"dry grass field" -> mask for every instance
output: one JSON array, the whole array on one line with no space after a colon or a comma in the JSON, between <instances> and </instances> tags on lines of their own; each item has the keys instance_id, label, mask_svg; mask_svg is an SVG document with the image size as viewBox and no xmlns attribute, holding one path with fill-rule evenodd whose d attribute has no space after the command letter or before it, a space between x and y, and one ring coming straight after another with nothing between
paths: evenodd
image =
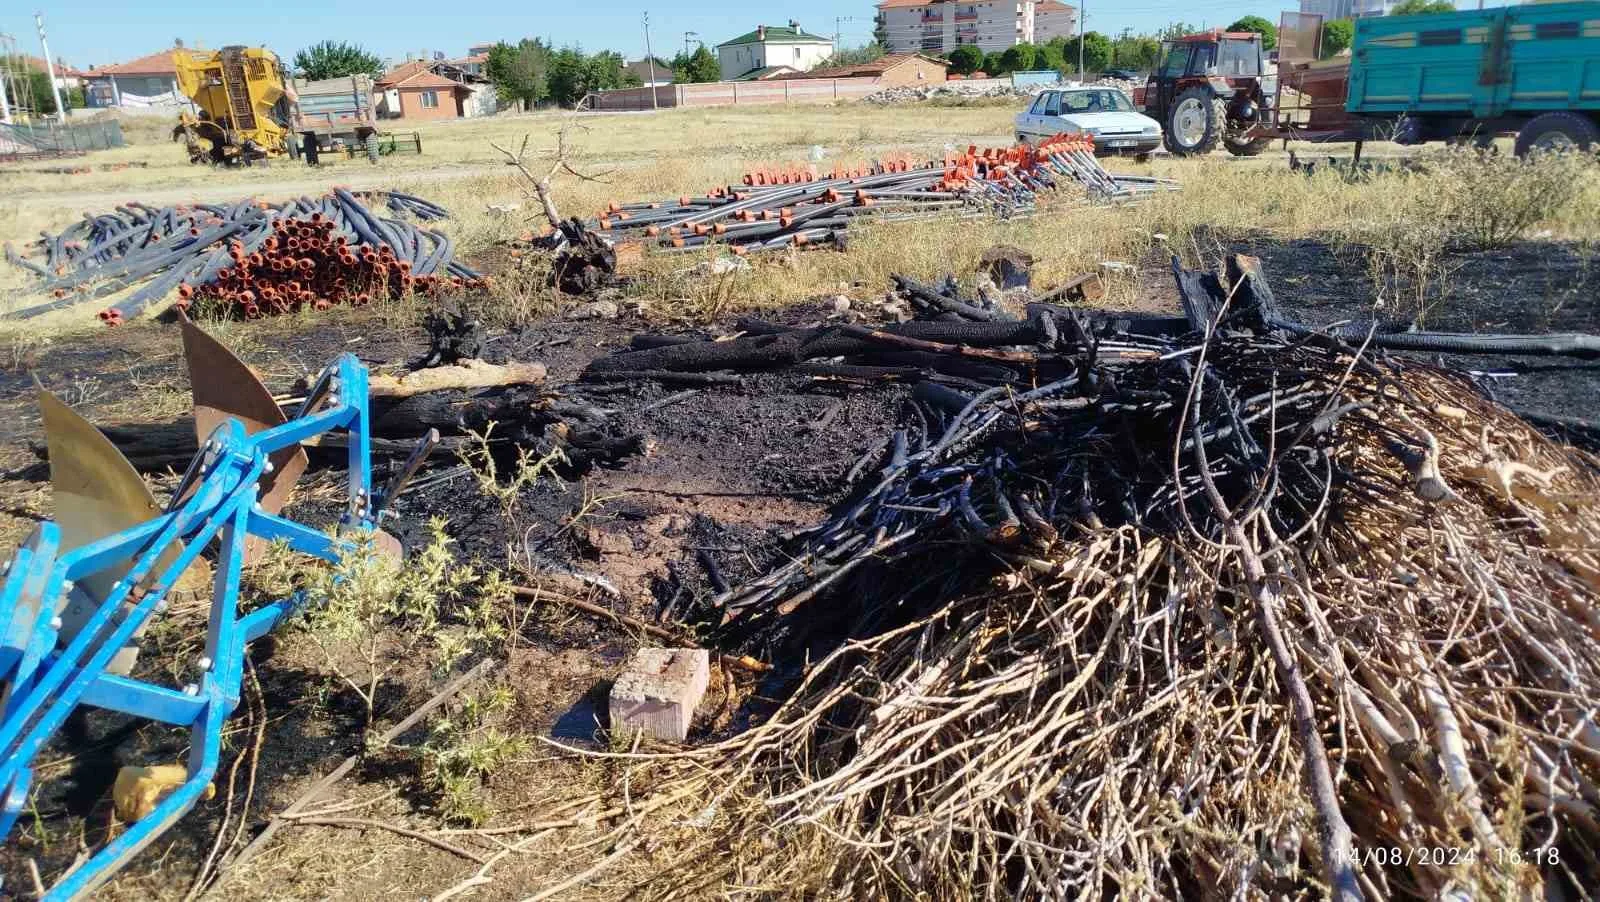
<instances>
[{"instance_id":1,"label":"dry grass field","mask_svg":"<svg viewBox=\"0 0 1600 902\"><path fill-rule=\"evenodd\" d=\"M133 120L128 127L130 146L80 159L0 168L0 239L20 245L44 230L59 230L82 214L136 199L157 205L316 194L334 185L405 190L441 203L456 214L446 226L469 257L526 229L524 216L494 213L487 205L523 202L521 186L492 144L516 149L526 137L532 168L553 156L558 130L569 124L573 165L600 181L557 180L557 197L564 214L588 214L608 201L668 197L733 182L754 165L804 162L820 151L822 162L867 160L898 150L937 158L948 148L1005 144L1010 138L1011 107L853 106L721 108L641 114L529 114L423 125L423 155L386 157L375 167L363 160L339 160L315 170L287 161L252 169L218 170L191 166L151 119ZM1026 222L980 224L946 221L893 224L866 231L850 255L802 254L721 279L685 279L685 257L664 257L630 290L651 307L690 314L785 303L856 284L881 285L890 270L926 276L966 268L989 243L1013 243L1034 251L1046 279L1062 278L1106 261L1138 263L1159 246L1194 255L1197 226L1211 242L1251 233L1286 240L1313 236L1337 246L1440 241L1429 233L1440 193L1476 192L1485 186L1452 179L1381 176L1351 184L1329 170L1311 178L1290 172L1284 152L1277 150L1247 161L1220 154L1201 160L1158 159L1146 168L1123 160L1108 165L1179 179L1185 190L1135 206L1103 209L1065 198ZM1509 199L1527 208L1523 232L1589 243L1600 224L1600 186L1591 170L1565 181L1556 195ZM0 270L0 310L29 302L27 274L9 266ZM522 280L510 279L498 287L512 313L550 309ZM52 315L29 329L51 333L93 320L81 310ZM1132 303L1142 294L1131 276L1113 290L1113 302ZM1349 146L1301 147L1302 155L1349 154ZM47 171L67 164L88 165L93 171L68 175ZM1393 158L1404 150L1379 144L1367 157ZM1520 182L1495 186L1510 192L1527 190Z\"/></svg>"},{"instance_id":2,"label":"dry grass field","mask_svg":"<svg viewBox=\"0 0 1600 902\"><path fill-rule=\"evenodd\" d=\"M421 126L423 155L225 171L191 166L158 121L129 122L129 147L72 160L0 165L0 240L17 245L130 199L158 205L319 194L334 185L405 190L446 206L461 255L493 274L487 293L467 299L490 325L489 357L539 359L550 364L550 392L565 392L584 363L647 328L732 330L735 315L756 310L787 322L813 322L829 314L817 301L845 294L863 312L886 292L891 272L932 280L950 272L969 286L979 254L995 244L1015 244L1033 254L1035 288L1099 270L1110 309L1173 310L1170 258L1214 266L1224 252L1259 253L1286 307L1314 322L1378 315L1468 331L1600 331L1600 164L1574 157L1522 163L1434 149L1369 148L1381 171L1348 178L1325 166L1313 176L1292 171L1282 149L1254 158L1108 160L1108 167L1177 179L1182 189L1117 207L1061 195L1019 221L937 219L871 225L852 235L848 251L782 251L713 275L714 251L648 256L620 288L621 321L575 322L566 316L583 301L554 294L535 255L513 255L506 244L533 226L533 204L495 146L527 148L530 169L549 167L560 130L567 127L571 164L595 179L556 178L554 195L564 214L588 215L608 202L696 194L764 164L856 162L899 151L936 158L949 148L1010 142L1012 105L878 107L853 105L579 115L540 113ZM620 659L648 637L543 600L496 599L498 675L405 740L367 753L360 767L319 802L326 822L291 825L252 863L232 871L198 898L639 898L638 884L685 848L622 845L606 820L635 802L626 736L580 760L547 742L595 738L595 704ZM470 477L432 487L402 512L409 543L426 536L427 515L445 517L461 554L523 582L535 582L534 551L550 545L627 588L616 607L645 617L658 586L701 549L738 557L783 528L815 522L835 499L837 475L893 424L904 394L862 399L764 383L678 401L657 385L614 396L618 408L633 404L653 443L637 462L565 481L536 473L506 500ZM257 656L245 705L229 731L218 795L128 868L105 899L191 899L191 880L226 831L235 849L358 746L357 710L309 623L283 628ZM29 443L38 437L31 387L35 375L98 423L175 421L189 404L173 328L150 317L108 332L88 305L22 323L0 321L0 535L19 536L52 508ZM424 349L417 298L207 326L281 390L345 349L376 367L401 365ZM171 747L171 736L146 728L124 748L53 749L42 776L64 780ZM55 875L74 858L90 817L53 810L26 821L27 847ZM443 682L421 657L396 664L377 708L380 721L396 721ZM1509 400L1552 413L1583 414L1596 381L1557 385L1536 374L1506 389ZM151 633L152 657L193 658L205 621L174 616ZM39 301L27 273L0 263L0 313ZM689 888L683 897L794 895L753 872L747 885ZM718 678L715 720L698 735L734 731L735 690ZM733 796L703 813L710 820L762 817L761 803ZM308 507L330 499L335 480L326 468L307 480ZM252 590L264 596L287 574L254 572ZM1346 147L1296 148L1305 155L1349 155ZM510 215L489 206L522 204Z\"/></svg>"}]
</instances>

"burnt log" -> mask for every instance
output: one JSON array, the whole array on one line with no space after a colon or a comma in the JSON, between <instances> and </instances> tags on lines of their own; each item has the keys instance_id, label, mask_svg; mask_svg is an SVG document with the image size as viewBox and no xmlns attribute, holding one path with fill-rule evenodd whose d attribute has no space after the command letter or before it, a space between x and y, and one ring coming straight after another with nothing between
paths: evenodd
<instances>
[{"instance_id":1,"label":"burnt log","mask_svg":"<svg viewBox=\"0 0 1600 902\"><path fill-rule=\"evenodd\" d=\"M578 295L590 293L610 283L615 277L617 260L615 251L611 245L584 226L581 220L573 218L560 223L560 230L567 242L554 258L550 278L551 284L565 294Z\"/></svg>"},{"instance_id":2,"label":"burnt log","mask_svg":"<svg viewBox=\"0 0 1600 902\"><path fill-rule=\"evenodd\" d=\"M830 326L796 329L774 334L748 335L726 341L708 341L627 351L591 361L582 378L589 379L605 374L639 371L775 370L810 359L869 355L893 348L884 342L899 337L918 342L973 348L991 348L1037 344L1047 333L1037 320L988 323L956 322L912 322L884 327L869 338L850 334L848 327Z\"/></svg>"}]
</instances>

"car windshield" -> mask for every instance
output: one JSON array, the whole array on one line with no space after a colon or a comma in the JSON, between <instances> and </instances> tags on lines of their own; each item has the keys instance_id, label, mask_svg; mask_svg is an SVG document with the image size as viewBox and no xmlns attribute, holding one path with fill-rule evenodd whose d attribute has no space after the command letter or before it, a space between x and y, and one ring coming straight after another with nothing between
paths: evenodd
<instances>
[{"instance_id":1,"label":"car windshield","mask_svg":"<svg viewBox=\"0 0 1600 902\"><path fill-rule=\"evenodd\" d=\"M1070 91L1062 93L1062 114L1066 115L1082 113L1107 112L1133 112L1133 105L1121 91L1107 89L1093 90Z\"/></svg>"}]
</instances>

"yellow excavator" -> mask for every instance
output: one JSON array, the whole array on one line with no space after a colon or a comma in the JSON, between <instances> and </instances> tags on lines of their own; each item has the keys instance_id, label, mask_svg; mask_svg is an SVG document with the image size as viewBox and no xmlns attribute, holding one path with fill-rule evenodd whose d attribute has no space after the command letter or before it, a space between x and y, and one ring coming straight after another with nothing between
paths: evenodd
<instances>
[{"instance_id":1,"label":"yellow excavator","mask_svg":"<svg viewBox=\"0 0 1600 902\"><path fill-rule=\"evenodd\" d=\"M260 47L229 46L216 51L177 49L173 53L179 89L190 99L194 110L183 112L172 136L186 145L192 162L228 165L247 165L283 156L298 157L303 147L314 142L319 151L346 146L365 147L375 163L378 152L377 129L370 76L363 75L303 83L298 91L274 52Z\"/></svg>"}]
</instances>

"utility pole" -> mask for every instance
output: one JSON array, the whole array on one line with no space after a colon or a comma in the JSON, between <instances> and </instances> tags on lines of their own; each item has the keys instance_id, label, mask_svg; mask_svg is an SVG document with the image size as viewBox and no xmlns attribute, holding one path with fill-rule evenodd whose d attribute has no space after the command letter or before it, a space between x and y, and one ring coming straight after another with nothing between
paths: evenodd
<instances>
[{"instance_id":1,"label":"utility pole","mask_svg":"<svg viewBox=\"0 0 1600 902\"><path fill-rule=\"evenodd\" d=\"M56 114L58 121L65 122L65 108L59 86L56 79L55 68L47 43L42 17L42 13L36 13L36 23L47 68L47 72L55 100L57 110Z\"/></svg>"},{"instance_id":2,"label":"utility pole","mask_svg":"<svg viewBox=\"0 0 1600 902\"><path fill-rule=\"evenodd\" d=\"M1084 27L1086 20L1086 0L1079 0L1078 21L1077 31L1078 35L1078 74L1080 84L1086 81L1084 58L1085 32Z\"/></svg>"},{"instance_id":3,"label":"utility pole","mask_svg":"<svg viewBox=\"0 0 1600 902\"><path fill-rule=\"evenodd\" d=\"M844 16L846 17L836 17L836 25L834 43L834 52L837 53L841 49L842 29L842 23L848 21L854 21L854 17Z\"/></svg>"},{"instance_id":4,"label":"utility pole","mask_svg":"<svg viewBox=\"0 0 1600 902\"><path fill-rule=\"evenodd\" d=\"M644 36L646 48L646 55L650 77L650 85L652 109L659 109L656 84L656 74L653 53L651 49L649 33L649 15L647 10L643 17Z\"/></svg>"},{"instance_id":5,"label":"utility pole","mask_svg":"<svg viewBox=\"0 0 1600 902\"><path fill-rule=\"evenodd\" d=\"M684 54L685 58L689 57L692 53L691 48L691 39L698 37L698 33L693 31L686 31L684 34Z\"/></svg>"}]
</instances>

